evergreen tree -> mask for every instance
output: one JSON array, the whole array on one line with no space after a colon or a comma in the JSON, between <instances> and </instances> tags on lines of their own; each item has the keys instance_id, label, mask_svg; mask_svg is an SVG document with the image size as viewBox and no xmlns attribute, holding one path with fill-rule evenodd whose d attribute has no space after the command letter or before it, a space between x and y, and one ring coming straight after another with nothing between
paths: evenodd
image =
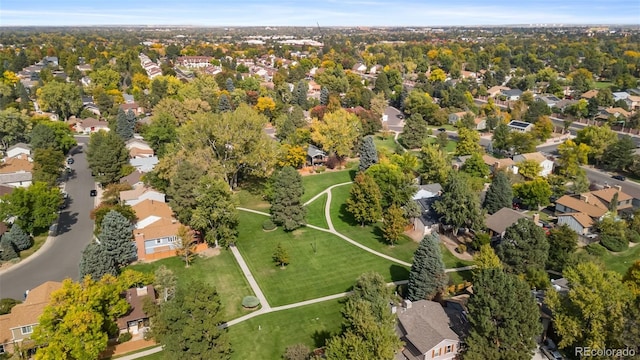
<instances>
[{"instance_id":1,"label":"evergreen tree","mask_svg":"<svg viewBox=\"0 0 640 360\"><path fill-rule=\"evenodd\" d=\"M40 124L35 125L31 131L30 138L31 139L30 143L31 147L34 152L38 149L55 148L57 143L55 133L53 129L43 123L38 123Z\"/></svg>"},{"instance_id":2,"label":"evergreen tree","mask_svg":"<svg viewBox=\"0 0 640 360\"><path fill-rule=\"evenodd\" d=\"M294 102L298 105L304 109L307 109L308 103L307 97L308 91L308 87L307 83L303 80L300 80L297 84L295 89L294 92Z\"/></svg>"},{"instance_id":3,"label":"evergreen tree","mask_svg":"<svg viewBox=\"0 0 640 360\"><path fill-rule=\"evenodd\" d=\"M324 86L321 88L320 97L320 104L323 105L327 105L329 100L329 90L325 87Z\"/></svg>"},{"instance_id":4,"label":"evergreen tree","mask_svg":"<svg viewBox=\"0 0 640 360\"><path fill-rule=\"evenodd\" d=\"M171 178L169 187L166 194L170 197L169 203L178 220L184 224L190 223L193 211L198 204L196 200L197 196L196 190L198 186L199 179L204 175L204 171L188 161L181 161L178 165L175 175Z\"/></svg>"},{"instance_id":5,"label":"evergreen tree","mask_svg":"<svg viewBox=\"0 0 640 360\"><path fill-rule=\"evenodd\" d=\"M117 114L116 123L116 133L121 137L123 141L127 141L133 137L133 129L130 125L130 122L125 111L120 107Z\"/></svg>"},{"instance_id":6,"label":"evergreen tree","mask_svg":"<svg viewBox=\"0 0 640 360\"><path fill-rule=\"evenodd\" d=\"M17 251L23 251L29 249L33 245L33 241L31 237L17 224L13 224L10 230L6 233L5 233L3 237L7 237L11 241L15 247Z\"/></svg>"},{"instance_id":7,"label":"evergreen tree","mask_svg":"<svg viewBox=\"0 0 640 360\"><path fill-rule=\"evenodd\" d=\"M235 86L233 81L231 78L227 78L225 84L226 90L230 93L231 93L235 90Z\"/></svg>"},{"instance_id":8,"label":"evergreen tree","mask_svg":"<svg viewBox=\"0 0 640 360\"><path fill-rule=\"evenodd\" d=\"M524 274L528 269L537 270L535 269L544 270L548 258L549 250L549 243L543 229L527 218L522 218L507 228L502 240L496 248L496 253L504 263L507 270L520 274Z\"/></svg>"},{"instance_id":9,"label":"evergreen tree","mask_svg":"<svg viewBox=\"0 0 640 360\"><path fill-rule=\"evenodd\" d=\"M101 131L92 134L89 143L87 153L87 159L92 170L96 175L97 180L103 184L108 184L117 182L122 176L122 167L128 164L129 154L122 139L114 132L108 132Z\"/></svg>"},{"instance_id":10,"label":"evergreen tree","mask_svg":"<svg viewBox=\"0 0 640 360\"><path fill-rule=\"evenodd\" d=\"M387 99L389 96L390 92L390 88L388 79L387 74L383 71L379 73L379 74L376 78L374 88L374 92L378 93L382 92L385 96Z\"/></svg>"},{"instance_id":11,"label":"evergreen tree","mask_svg":"<svg viewBox=\"0 0 640 360\"><path fill-rule=\"evenodd\" d=\"M79 266L79 270L80 278L83 278L88 275L91 276L94 281L98 281L106 274L110 274L116 277L119 273L119 270L112 258L108 253L105 246L92 241L92 242L87 245L83 251Z\"/></svg>"},{"instance_id":12,"label":"evergreen tree","mask_svg":"<svg viewBox=\"0 0 640 360\"><path fill-rule=\"evenodd\" d=\"M356 177L352 188L351 188L349 197L346 201L346 208L348 212L352 214L355 220L362 225L374 223L382 218L381 196L380 189L372 177L364 173L359 173Z\"/></svg>"},{"instance_id":13,"label":"evergreen tree","mask_svg":"<svg viewBox=\"0 0 640 360\"><path fill-rule=\"evenodd\" d=\"M191 280L178 287L174 298L163 305L156 319L152 324L152 332L156 341L163 344L167 358L176 359L182 358L187 359L215 359L219 360L230 359L232 350L226 330L218 327L224 322L223 315L223 309L219 294L214 287L200 280Z\"/></svg>"},{"instance_id":14,"label":"evergreen tree","mask_svg":"<svg viewBox=\"0 0 640 360\"><path fill-rule=\"evenodd\" d=\"M487 191L484 201L484 208L490 215L505 207L509 208L512 206L513 198L513 189L505 172L501 171L497 171L494 176L492 182Z\"/></svg>"},{"instance_id":15,"label":"evergreen tree","mask_svg":"<svg viewBox=\"0 0 640 360\"><path fill-rule=\"evenodd\" d=\"M536 337L540 335L542 330L539 319L539 309L529 290L528 285L516 276L504 273L501 269L491 268L478 272L474 278L474 293L470 298L468 302L470 330L469 335L466 339L467 346L463 354L465 360L530 360L536 345Z\"/></svg>"},{"instance_id":16,"label":"evergreen tree","mask_svg":"<svg viewBox=\"0 0 640 360\"><path fill-rule=\"evenodd\" d=\"M222 113L227 112L232 110L232 107L229 99L227 95L225 94L221 94L219 98L218 107L218 111Z\"/></svg>"},{"instance_id":17,"label":"evergreen tree","mask_svg":"<svg viewBox=\"0 0 640 360\"><path fill-rule=\"evenodd\" d=\"M100 233L98 237L101 246L104 246L106 254L111 258L118 269L129 264L136 257L134 244L132 241L132 225L129 220L117 211L112 210L103 219Z\"/></svg>"},{"instance_id":18,"label":"evergreen tree","mask_svg":"<svg viewBox=\"0 0 640 360\"><path fill-rule=\"evenodd\" d=\"M507 124L500 122L494 130L492 138L492 147L496 150L508 150L510 146L510 138L509 136L510 130Z\"/></svg>"},{"instance_id":19,"label":"evergreen tree","mask_svg":"<svg viewBox=\"0 0 640 360\"><path fill-rule=\"evenodd\" d=\"M548 239L549 245L549 255L547 261L547 266L553 270L562 272L567 266L572 264L573 255L577 248L578 240L578 235L568 225L564 224L554 228L549 231Z\"/></svg>"},{"instance_id":20,"label":"evergreen tree","mask_svg":"<svg viewBox=\"0 0 640 360\"><path fill-rule=\"evenodd\" d=\"M453 227L455 232L459 227L465 227L478 230L482 228L484 223L484 219L479 202L479 197L474 193L465 179L457 173L451 173L443 189L443 197L434 203L434 209L440 216L440 220L443 224L448 225Z\"/></svg>"},{"instance_id":21,"label":"evergreen tree","mask_svg":"<svg viewBox=\"0 0 640 360\"><path fill-rule=\"evenodd\" d=\"M402 136L400 138L402 145L409 149L418 148L422 146L429 133L427 122L423 119L422 115L418 113L414 113L407 119L403 128Z\"/></svg>"},{"instance_id":22,"label":"evergreen tree","mask_svg":"<svg viewBox=\"0 0 640 360\"><path fill-rule=\"evenodd\" d=\"M407 288L407 298L412 301L416 301L426 299L431 300L445 289L448 281L448 276L446 275L437 233L433 233L424 237L414 255L414 259L409 276L409 280Z\"/></svg>"},{"instance_id":23,"label":"evergreen tree","mask_svg":"<svg viewBox=\"0 0 640 360\"><path fill-rule=\"evenodd\" d=\"M306 209L301 202L301 197L304 192L301 175L293 168L288 166L283 168L274 175L274 193L271 202L271 213L275 224L282 225L286 231L291 231L303 225L305 222Z\"/></svg>"},{"instance_id":24,"label":"evergreen tree","mask_svg":"<svg viewBox=\"0 0 640 360\"><path fill-rule=\"evenodd\" d=\"M361 142L359 149L360 158L359 167L359 171L363 172L367 170L370 166L378 162L378 156L376 147L372 136L365 136Z\"/></svg>"},{"instance_id":25,"label":"evergreen tree","mask_svg":"<svg viewBox=\"0 0 640 360\"><path fill-rule=\"evenodd\" d=\"M4 234L0 240L0 261L8 261L15 258L19 257L17 250L14 245L9 238Z\"/></svg>"},{"instance_id":26,"label":"evergreen tree","mask_svg":"<svg viewBox=\"0 0 640 360\"><path fill-rule=\"evenodd\" d=\"M137 121L137 118L134 112L130 109L129 108L126 115L129 127L131 129L132 135L135 130L136 125Z\"/></svg>"},{"instance_id":27,"label":"evergreen tree","mask_svg":"<svg viewBox=\"0 0 640 360\"><path fill-rule=\"evenodd\" d=\"M633 156L636 146L631 137L625 135L607 147L602 156L602 163L606 170L625 171L633 162Z\"/></svg>"}]
</instances>

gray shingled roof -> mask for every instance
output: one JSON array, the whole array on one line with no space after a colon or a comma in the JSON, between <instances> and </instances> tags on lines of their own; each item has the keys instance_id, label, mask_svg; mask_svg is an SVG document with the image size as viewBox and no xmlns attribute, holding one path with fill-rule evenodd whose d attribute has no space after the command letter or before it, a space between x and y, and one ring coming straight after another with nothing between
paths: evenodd
<instances>
[{"instance_id":1,"label":"gray shingled roof","mask_svg":"<svg viewBox=\"0 0 640 360\"><path fill-rule=\"evenodd\" d=\"M404 338L423 354L430 350L436 345L444 340L450 340L459 341L459 337L450 327L450 321L443 308L439 303L425 300L420 300L412 304L411 308L404 310L400 310L398 317L401 327L404 331Z\"/></svg>"},{"instance_id":2,"label":"gray shingled roof","mask_svg":"<svg viewBox=\"0 0 640 360\"><path fill-rule=\"evenodd\" d=\"M9 183L22 182L31 181L32 179L32 173L30 172L18 172L16 173L0 174L0 184L5 184Z\"/></svg>"},{"instance_id":3,"label":"gray shingled roof","mask_svg":"<svg viewBox=\"0 0 640 360\"><path fill-rule=\"evenodd\" d=\"M521 213L509 208L502 208L495 213L491 215L486 218L486 225L487 229L491 230L498 234L502 234L507 228L516 222L521 218L526 218L526 216Z\"/></svg>"}]
</instances>

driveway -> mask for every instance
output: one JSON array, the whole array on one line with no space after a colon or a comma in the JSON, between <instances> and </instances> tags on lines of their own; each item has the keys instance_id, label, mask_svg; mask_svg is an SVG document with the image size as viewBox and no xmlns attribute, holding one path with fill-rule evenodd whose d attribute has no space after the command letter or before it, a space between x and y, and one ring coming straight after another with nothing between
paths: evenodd
<instances>
[{"instance_id":1,"label":"driveway","mask_svg":"<svg viewBox=\"0 0 640 360\"><path fill-rule=\"evenodd\" d=\"M394 107L388 106L385 110L384 114L387 119L386 124L389 130L397 132L402 132L404 125L404 118L402 112Z\"/></svg>"},{"instance_id":2,"label":"driveway","mask_svg":"<svg viewBox=\"0 0 640 360\"><path fill-rule=\"evenodd\" d=\"M70 154L75 160L71 167L74 171L66 185L66 191L69 195L69 207L61 212L57 232L57 237L49 237L46 244L37 252L25 260L0 273L0 298L13 298L22 300L26 290L31 289L47 281L61 281L66 278L78 279L78 266L82 251L92 238L93 226L94 222L88 217L93 208L94 200L88 193L95 187L83 148L86 149L87 138L76 138L80 144L84 142L84 146L79 146L71 150Z\"/></svg>"}]
</instances>

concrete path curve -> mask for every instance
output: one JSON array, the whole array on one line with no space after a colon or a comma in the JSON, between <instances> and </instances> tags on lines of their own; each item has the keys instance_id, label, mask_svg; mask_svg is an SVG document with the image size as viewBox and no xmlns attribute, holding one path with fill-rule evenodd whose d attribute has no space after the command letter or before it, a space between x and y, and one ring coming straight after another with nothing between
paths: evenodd
<instances>
[{"instance_id":1,"label":"concrete path curve","mask_svg":"<svg viewBox=\"0 0 640 360\"><path fill-rule=\"evenodd\" d=\"M244 275L257 298L260 300L261 308L262 310L271 308L267 300L243 258L236 246L232 244L229 248L234 256L240 267Z\"/></svg>"}]
</instances>

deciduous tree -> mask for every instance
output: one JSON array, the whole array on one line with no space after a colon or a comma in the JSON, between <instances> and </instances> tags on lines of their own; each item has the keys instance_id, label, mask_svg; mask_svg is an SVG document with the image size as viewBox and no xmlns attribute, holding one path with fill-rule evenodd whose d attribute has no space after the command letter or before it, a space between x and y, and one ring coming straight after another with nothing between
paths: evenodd
<instances>
[{"instance_id":1,"label":"deciduous tree","mask_svg":"<svg viewBox=\"0 0 640 360\"><path fill-rule=\"evenodd\" d=\"M426 145L422 148L420 156L422 161L422 165L419 171L421 176L421 180L423 184L436 183L444 184L447 180L451 169L450 157L443 149L433 145Z\"/></svg>"},{"instance_id":2,"label":"deciduous tree","mask_svg":"<svg viewBox=\"0 0 640 360\"><path fill-rule=\"evenodd\" d=\"M273 260L276 264L276 265L281 267L283 270L289 263L289 254L287 250L283 247L281 243L278 243L278 244L275 251L273 255Z\"/></svg>"},{"instance_id":3,"label":"deciduous tree","mask_svg":"<svg viewBox=\"0 0 640 360\"><path fill-rule=\"evenodd\" d=\"M474 130L471 130L463 127L463 128L458 129L458 133L459 139L456 145L455 155L458 156L471 155L480 152L481 149L479 144L480 138L479 133Z\"/></svg>"},{"instance_id":4,"label":"deciduous tree","mask_svg":"<svg viewBox=\"0 0 640 360\"><path fill-rule=\"evenodd\" d=\"M91 135L87 151L87 160L98 181L103 184L109 184L118 181L123 175L122 168L128 163L129 153L126 148L122 139L114 132L108 132L100 131Z\"/></svg>"},{"instance_id":5,"label":"deciduous tree","mask_svg":"<svg viewBox=\"0 0 640 360\"><path fill-rule=\"evenodd\" d=\"M480 246L480 250L474 256L473 260L476 267L474 270L476 272L480 272L487 269L504 269L501 261L490 244L484 244Z\"/></svg>"},{"instance_id":6,"label":"deciduous tree","mask_svg":"<svg viewBox=\"0 0 640 360\"><path fill-rule=\"evenodd\" d=\"M496 252L504 264L507 270L513 272L520 274L524 273L529 269L537 269L544 270L548 258L549 250L549 243L543 229L527 218L522 218L507 228L501 242L496 248Z\"/></svg>"},{"instance_id":7,"label":"deciduous tree","mask_svg":"<svg viewBox=\"0 0 640 360\"><path fill-rule=\"evenodd\" d=\"M608 146L614 143L618 140L617 134L611 130L609 126L605 124L602 126L589 126L577 132L576 143L588 145L590 150L589 157L591 159L598 165L602 160L603 155Z\"/></svg>"},{"instance_id":8,"label":"deciduous tree","mask_svg":"<svg viewBox=\"0 0 640 360\"><path fill-rule=\"evenodd\" d=\"M559 168L559 173L564 176L571 179L575 178L581 170L579 166L587 164L588 156L591 151L590 147L585 143L576 144L573 140L569 139L558 146L558 150L559 156L556 162Z\"/></svg>"},{"instance_id":9,"label":"deciduous tree","mask_svg":"<svg viewBox=\"0 0 640 360\"><path fill-rule=\"evenodd\" d=\"M64 168L64 155L62 151L51 148L39 148L35 150L33 160L34 164L33 169L33 181L43 182L51 186L55 186Z\"/></svg>"},{"instance_id":10,"label":"deciduous tree","mask_svg":"<svg viewBox=\"0 0 640 360\"><path fill-rule=\"evenodd\" d=\"M516 164L518 168L518 173L526 179L530 180L538 177L542 169L541 165L537 161L530 159L526 159Z\"/></svg>"},{"instance_id":11,"label":"deciduous tree","mask_svg":"<svg viewBox=\"0 0 640 360\"><path fill-rule=\"evenodd\" d=\"M407 298L412 301L416 301L425 299L430 300L439 294L443 292L447 284L448 278L446 275L437 233L432 234L424 237L420 243L414 255L414 259L409 276L409 280L407 290Z\"/></svg>"},{"instance_id":12,"label":"deciduous tree","mask_svg":"<svg viewBox=\"0 0 640 360\"><path fill-rule=\"evenodd\" d=\"M175 297L162 306L160 312L152 324L152 331L156 340L164 345L164 350L169 358L218 359L230 359L232 350L226 330L218 327L225 321L222 317L222 306L219 293L214 287L200 280L191 280L178 286Z\"/></svg>"},{"instance_id":13,"label":"deciduous tree","mask_svg":"<svg viewBox=\"0 0 640 360\"><path fill-rule=\"evenodd\" d=\"M339 157L343 157L349 155L356 143L361 133L361 123L357 116L342 109L326 114L321 122L315 118L311 124L311 137L313 141L322 145L323 149L329 152L334 153Z\"/></svg>"},{"instance_id":14,"label":"deciduous tree","mask_svg":"<svg viewBox=\"0 0 640 360\"><path fill-rule=\"evenodd\" d=\"M473 177L482 178L486 178L490 173L489 167L485 163L481 153L480 152L476 152L471 155L471 157L467 159L463 165L461 170L466 173Z\"/></svg>"},{"instance_id":15,"label":"deciduous tree","mask_svg":"<svg viewBox=\"0 0 640 360\"><path fill-rule=\"evenodd\" d=\"M548 238L549 246L549 255L547 261L547 267L556 271L563 271L566 266L572 264L573 255L577 248L578 240L577 233L572 230L568 225L564 224L550 230Z\"/></svg>"},{"instance_id":16,"label":"deciduous tree","mask_svg":"<svg viewBox=\"0 0 640 360\"><path fill-rule=\"evenodd\" d=\"M4 150L5 149L21 141L26 141L29 127L29 118L27 114L19 112L16 108L8 108L0 111L0 144Z\"/></svg>"},{"instance_id":17,"label":"deciduous tree","mask_svg":"<svg viewBox=\"0 0 640 360\"><path fill-rule=\"evenodd\" d=\"M177 234L178 240L176 246L176 255L182 259L185 263L185 267L188 268L195 258L196 254L196 250L197 244L194 238L194 234L190 229L183 225L179 229Z\"/></svg>"},{"instance_id":18,"label":"deciduous tree","mask_svg":"<svg viewBox=\"0 0 640 360\"><path fill-rule=\"evenodd\" d=\"M203 233L206 241L210 244L217 246L228 246L234 242L237 236L238 216L236 208L236 201L228 185L225 181L208 176L204 176L200 180L196 191L197 195L196 200L197 205L192 214L190 225Z\"/></svg>"},{"instance_id":19,"label":"deciduous tree","mask_svg":"<svg viewBox=\"0 0 640 360\"><path fill-rule=\"evenodd\" d=\"M555 291L548 292L545 301L554 314L554 327L561 340L557 345L563 349L568 349L578 346L600 349L613 348L620 348L622 344L621 337L625 323L626 309L632 299L632 295L629 289L621 280L621 276L617 273L605 270L591 262L585 262L568 268L562 273L570 285L568 294L564 296Z\"/></svg>"},{"instance_id":20,"label":"deciduous tree","mask_svg":"<svg viewBox=\"0 0 640 360\"><path fill-rule=\"evenodd\" d=\"M82 101L80 95L79 87L75 84L55 81L51 81L36 91L39 102L42 109L51 111L55 113L61 118L66 120L72 115L79 113L82 107Z\"/></svg>"},{"instance_id":21,"label":"deciduous tree","mask_svg":"<svg viewBox=\"0 0 640 360\"><path fill-rule=\"evenodd\" d=\"M605 150L602 156L602 165L608 170L625 171L633 162L633 156L636 145L630 136L625 135L608 146Z\"/></svg>"},{"instance_id":22,"label":"deciduous tree","mask_svg":"<svg viewBox=\"0 0 640 360\"><path fill-rule=\"evenodd\" d=\"M354 180L354 184L351 188L349 198L345 201L347 211L352 214L355 220L362 225L374 223L382 218L382 209L380 201L381 197L380 189L372 177L364 173L359 173Z\"/></svg>"},{"instance_id":23,"label":"deciduous tree","mask_svg":"<svg viewBox=\"0 0 640 360\"><path fill-rule=\"evenodd\" d=\"M501 269L491 268L478 272L474 277L474 293L470 298L468 303L470 328L469 335L466 339L467 346L463 353L464 359L475 360L484 360L488 359L501 360L530 360L536 345L536 338L542 331L539 319L539 310L535 300L531 295L527 284L514 275L504 273Z\"/></svg>"},{"instance_id":24,"label":"deciduous tree","mask_svg":"<svg viewBox=\"0 0 640 360\"><path fill-rule=\"evenodd\" d=\"M429 130L427 122L425 121L420 113L414 113L406 120L404 125L402 134L400 138L402 145L409 149L419 148L423 145L429 134Z\"/></svg>"},{"instance_id":25,"label":"deciduous tree","mask_svg":"<svg viewBox=\"0 0 640 360\"><path fill-rule=\"evenodd\" d=\"M44 229L47 229L58 216L57 212L61 203L62 199L59 188L55 187L51 188L47 184L40 182L36 182L27 188L17 188L10 194L3 196L0 205L0 218L5 219L15 217L14 223L18 225L29 234L33 234Z\"/></svg>"},{"instance_id":26,"label":"deciduous tree","mask_svg":"<svg viewBox=\"0 0 640 360\"><path fill-rule=\"evenodd\" d=\"M549 183L543 177L538 177L532 180L513 185L514 195L521 200L523 204L530 208L538 210L539 208L549 204L552 193Z\"/></svg>"},{"instance_id":27,"label":"deciduous tree","mask_svg":"<svg viewBox=\"0 0 640 360\"><path fill-rule=\"evenodd\" d=\"M296 170L291 167L284 167L274 175L274 193L271 202L271 212L274 223L281 225L287 231L291 231L303 225L305 222L306 209L301 201L301 197L304 193L301 176Z\"/></svg>"},{"instance_id":28,"label":"deciduous tree","mask_svg":"<svg viewBox=\"0 0 640 360\"><path fill-rule=\"evenodd\" d=\"M204 174L203 170L189 161L181 161L178 165L176 173L170 180L170 185L166 192L170 197L169 203L176 217L181 223L186 224L190 223L193 212L198 204L196 200L198 194L196 191L200 179Z\"/></svg>"},{"instance_id":29,"label":"deciduous tree","mask_svg":"<svg viewBox=\"0 0 640 360\"><path fill-rule=\"evenodd\" d=\"M413 175L405 174L400 166L387 159L381 159L379 163L371 166L366 173L373 178L380 189L380 193L382 194L381 203L383 210L388 208L394 204L399 207L403 207L411 200L413 195L418 191L413 181Z\"/></svg>"},{"instance_id":30,"label":"deciduous tree","mask_svg":"<svg viewBox=\"0 0 640 360\"><path fill-rule=\"evenodd\" d=\"M393 203L383 214L383 223L382 230L384 238L393 246L397 242L404 231L407 224L407 219L405 219L403 210L399 207Z\"/></svg>"}]
</instances>

